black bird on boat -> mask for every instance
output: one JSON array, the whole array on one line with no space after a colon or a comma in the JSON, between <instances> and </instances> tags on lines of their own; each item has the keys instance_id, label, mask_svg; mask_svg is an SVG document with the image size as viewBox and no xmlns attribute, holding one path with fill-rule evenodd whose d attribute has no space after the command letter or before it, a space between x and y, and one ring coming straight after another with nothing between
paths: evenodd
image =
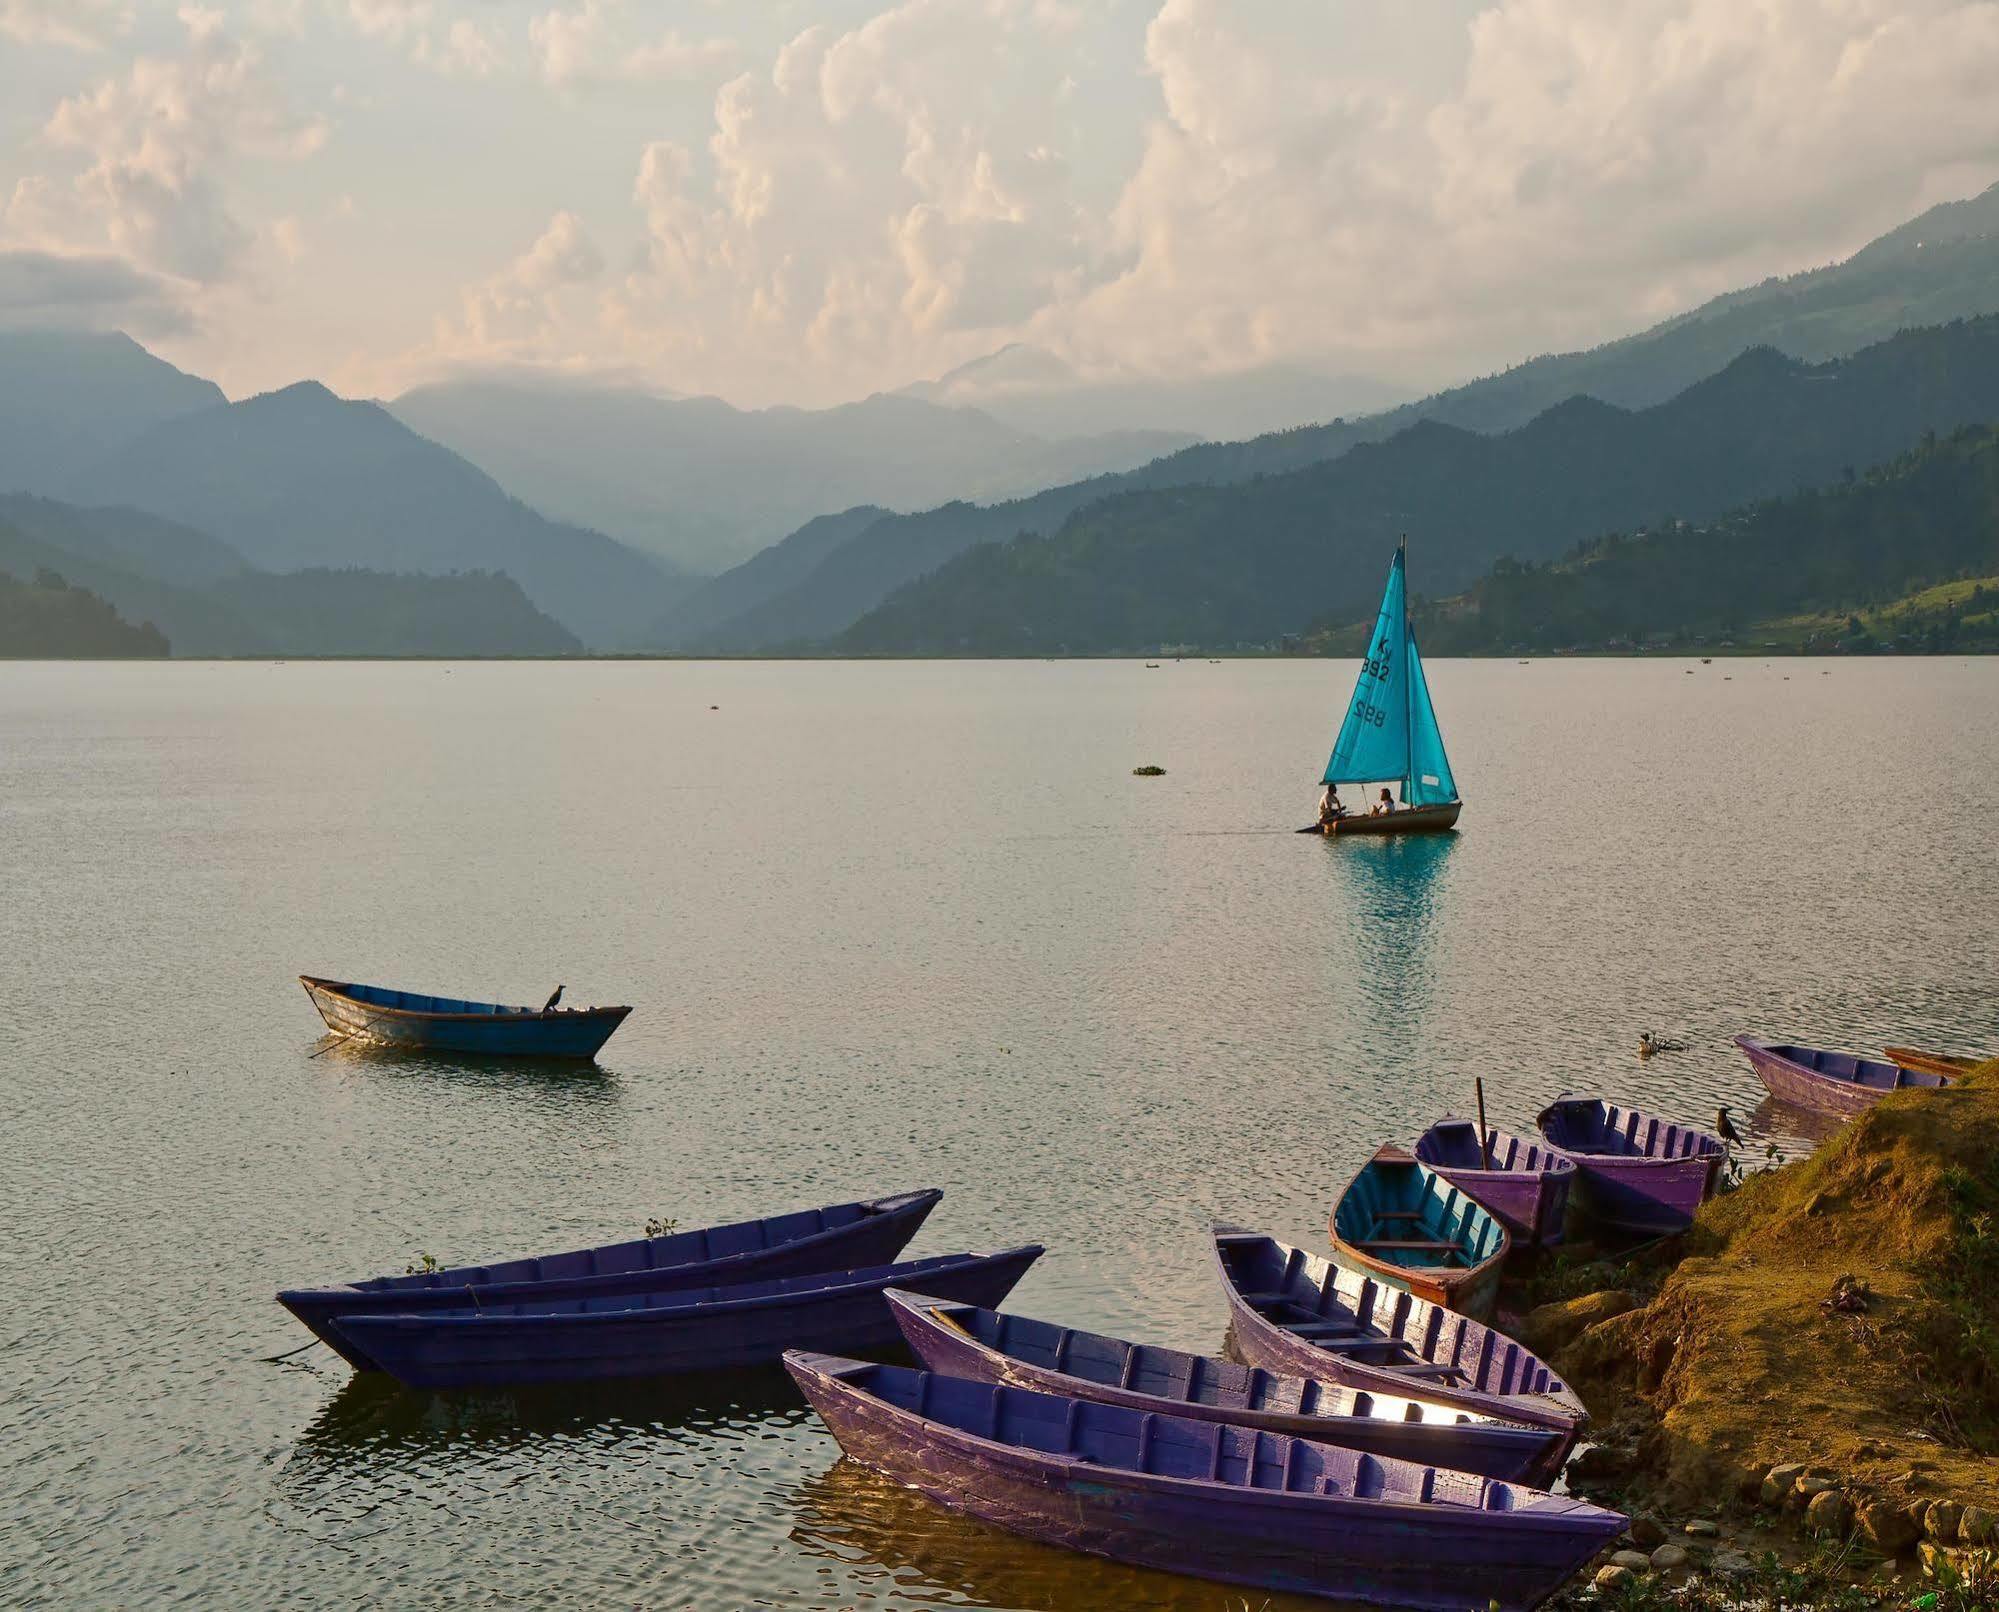
<instances>
[{"instance_id":1,"label":"black bird on boat","mask_svg":"<svg viewBox=\"0 0 1999 1612\"><path fill-rule=\"evenodd\" d=\"M562 997L565 987L559 984L555 990L547 1000L542 1010L545 1013L554 1010Z\"/></svg>"}]
</instances>

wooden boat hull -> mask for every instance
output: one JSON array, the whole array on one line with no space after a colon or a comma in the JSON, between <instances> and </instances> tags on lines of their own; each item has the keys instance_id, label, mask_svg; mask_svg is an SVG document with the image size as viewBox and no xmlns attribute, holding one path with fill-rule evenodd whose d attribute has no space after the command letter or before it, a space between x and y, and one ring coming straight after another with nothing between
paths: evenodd
<instances>
[{"instance_id":1,"label":"wooden boat hull","mask_svg":"<svg viewBox=\"0 0 1999 1612\"><path fill-rule=\"evenodd\" d=\"M1894 1091L1942 1088L1956 1082L1957 1074L1918 1071L1896 1062L1860 1058L1855 1055L1788 1044L1773 1044L1744 1034L1733 1038L1769 1092L1782 1101L1816 1112L1846 1117L1863 1111Z\"/></svg>"},{"instance_id":2,"label":"wooden boat hull","mask_svg":"<svg viewBox=\"0 0 1999 1612\"><path fill-rule=\"evenodd\" d=\"M1327 1225L1336 1254L1346 1263L1426 1301L1481 1319L1489 1319L1495 1308L1503 1264L1511 1248L1511 1236L1502 1223L1461 1188L1440 1177L1402 1150L1391 1147L1380 1150L1358 1173L1337 1202Z\"/></svg>"},{"instance_id":3,"label":"wooden boat hull","mask_svg":"<svg viewBox=\"0 0 1999 1612\"><path fill-rule=\"evenodd\" d=\"M1540 1141L1531 1141L1488 1127L1485 1149L1482 1153L1475 1123L1448 1116L1424 1132L1412 1149L1417 1159L1461 1189L1504 1223L1519 1248L1556 1247L1564 1238L1571 1189L1578 1172L1574 1161Z\"/></svg>"},{"instance_id":4,"label":"wooden boat hull","mask_svg":"<svg viewBox=\"0 0 1999 1612\"><path fill-rule=\"evenodd\" d=\"M353 1284L279 1292L278 1301L358 1370L380 1369L355 1351L339 1320L360 1314L417 1313L537 1299L602 1298L775 1279L890 1264L902 1252L943 1194L938 1188L554 1254L398 1276L381 1276Z\"/></svg>"},{"instance_id":5,"label":"wooden boat hull","mask_svg":"<svg viewBox=\"0 0 1999 1612\"><path fill-rule=\"evenodd\" d=\"M1382 1455L1512 1481L1546 1485L1558 1475L1565 1441L1558 1431L1503 1422L1418 1396L1372 1393L1321 1380L1290 1377L1226 1360L1147 1346L967 1305L951 1304L891 1290L886 1296L909 1349L927 1369L949 1376L1298 1436Z\"/></svg>"},{"instance_id":6,"label":"wooden boat hull","mask_svg":"<svg viewBox=\"0 0 1999 1612\"><path fill-rule=\"evenodd\" d=\"M1318 825L1319 831L1328 836L1359 835L1389 835L1448 831L1456 826L1462 807L1462 801L1452 801L1441 805L1402 809L1378 816L1355 813Z\"/></svg>"},{"instance_id":7,"label":"wooden boat hull","mask_svg":"<svg viewBox=\"0 0 1999 1612\"><path fill-rule=\"evenodd\" d=\"M592 1059L631 1012L630 1006L544 1011L523 1007L455 1002L457 1009L481 1008L487 1011L458 1011L403 1007L359 998L353 991L379 989L301 976L299 980L330 1032L372 1045L488 1056L575 1059ZM419 1001L452 1002L456 999L423 997ZM408 997L410 993L383 991L384 996Z\"/></svg>"},{"instance_id":8,"label":"wooden boat hull","mask_svg":"<svg viewBox=\"0 0 1999 1612\"><path fill-rule=\"evenodd\" d=\"M1582 1502L1278 1434L853 1361L792 1353L785 1366L848 1456L943 1505L1031 1539L1113 1559L1233 1583L1436 1612L1491 1605L1524 1612L1552 1593L1623 1527L1624 1518Z\"/></svg>"},{"instance_id":9,"label":"wooden boat hull","mask_svg":"<svg viewBox=\"0 0 1999 1612\"><path fill-rule=\"evenodd\" d=\"M1564 1435L1563 1458L1588 1415L1580 1399L1541 1359L1496 1329L1377 1281L1365 1272L1252 1233L1217 1226L1214 1235L1217 1269L1230 1310L1234 1354L1245 1363L1295 1377L1324 1378L1358 1388L1403 1395L1415 1393L1483 1415L1560 1431Z\"/></svg>"},{"instance_id":10,"label":"wooden boat hull","mask_svg":"<svg viewBox=\"0 0 1999 1612\"><path fill-rule=\"evenodd\" d=\"M1710 1196L1728 1152L1720 1140L1705 1132L1593 1099L1562 1095L1542 1111L1536 1122L1545 1140L1578 1164L1577 1194L1586 1213L1598 1224L1631 1235L1654 1238L1687 1230L1701 1203Z\"/></svg>"},{"instance_id":11,"label":"wooden boat hull","mask_svg":"<svg viewBox=\"0 0 1999 1612\"><path fill-rule=\"evenodd\" d=\"M1043 1250L1032 1245L999 1253L950 1255L869 1269L621 1298L553 1300L420 1314L353 1315L334 1323L355 1351L411 1388L448 1389L661 1376L774 1364L788 1348L874 1351L898 1343L901 1334L881 1294L891 1285L990 1307L1002 1301Z\"/></svg>"},{"instance_id":12,"label":"wooden boat hull","mask_svg":"<svg viewBox=\"0 0 1999 1612\"><path fill-rule=\"evenodd\" d=\"M1971 1057L1931 1053L1910 1047L1889 1046L1884 1049L1885 1057L1903 1069L1955 1079L1970 1071L1980 1060Z\"/></svg>"}]
</instances>

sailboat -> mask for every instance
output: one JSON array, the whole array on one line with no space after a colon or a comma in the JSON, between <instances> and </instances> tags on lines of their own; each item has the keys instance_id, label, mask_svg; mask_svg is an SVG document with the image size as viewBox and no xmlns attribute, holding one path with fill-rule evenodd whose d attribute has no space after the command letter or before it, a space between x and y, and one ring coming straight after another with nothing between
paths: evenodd
<instances>
[{"instance_id":1,"label":"sailboat","mask_svg":"<svg viewBox=\"0 0 1999 1612\"><path fill-rule=\"evenodd\" d=\"M1446 831L1455 826L1462 806L1449 765L1407 611L1405 577L1406 539L1395 552L1368 652L1321 782L1336 785L1399 784L1399 801L1393 811L1371 815L1364 799L1358 809L1309 829L1331 834L1396 834Z\"/></svg>"}]
</instances>

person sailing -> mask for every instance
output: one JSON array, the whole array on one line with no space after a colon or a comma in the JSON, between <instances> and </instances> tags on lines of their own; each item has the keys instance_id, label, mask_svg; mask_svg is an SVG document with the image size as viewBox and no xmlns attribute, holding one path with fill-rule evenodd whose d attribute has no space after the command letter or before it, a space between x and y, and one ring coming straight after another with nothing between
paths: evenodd
<instances>
[{"instance_id":1,"label":"person sailing","mask_svg":"<svg viewBox=\"0 0 1999 1612\"><path fill-rule=\"evenodd\" d=\"M1321 825L1329 824L1344 816L1346 810L1337 793L1338 785L1329 782L1322 792L1319 804L1319 821Z\"/></svg>"},{"instance_id":2,"label":"person sailing","mask_svg":"<svg viewBox=\"0 0 1999 1612\"><path fill-rule=\"evenodd\" d=\"M1390 789L1384 786L1380 792L1379 798L1372 808L1370 815L1379 816L1392 814L1395 808Z\"/></svg>"}]
</instances>

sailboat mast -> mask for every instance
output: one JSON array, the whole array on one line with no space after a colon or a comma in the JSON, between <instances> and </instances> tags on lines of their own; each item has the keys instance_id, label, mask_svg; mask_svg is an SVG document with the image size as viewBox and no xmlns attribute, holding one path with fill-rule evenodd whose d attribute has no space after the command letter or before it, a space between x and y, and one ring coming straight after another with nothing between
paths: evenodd
<instances>
[{"instance_id":1,"label":"sailboat mast","mask_svg":"<svg viewBox=\"0 0 1999 1612\"><path fill-rule=\"evenodd\" d=\"M1411 805L1413 780L1417 764L1414 753L1414 702L1415 678L1410 673L1410 647L1413 637L1409 622L1406 558L1407 537L1405 532L1398 541L1398 559L1402 562L1403 583L1402 640L1396 652L1402 657L1404 671L1404 707L1403 720L1405 765L1409 768L1400 782L1403 805Z\"/></svg>"}]
</instances>

